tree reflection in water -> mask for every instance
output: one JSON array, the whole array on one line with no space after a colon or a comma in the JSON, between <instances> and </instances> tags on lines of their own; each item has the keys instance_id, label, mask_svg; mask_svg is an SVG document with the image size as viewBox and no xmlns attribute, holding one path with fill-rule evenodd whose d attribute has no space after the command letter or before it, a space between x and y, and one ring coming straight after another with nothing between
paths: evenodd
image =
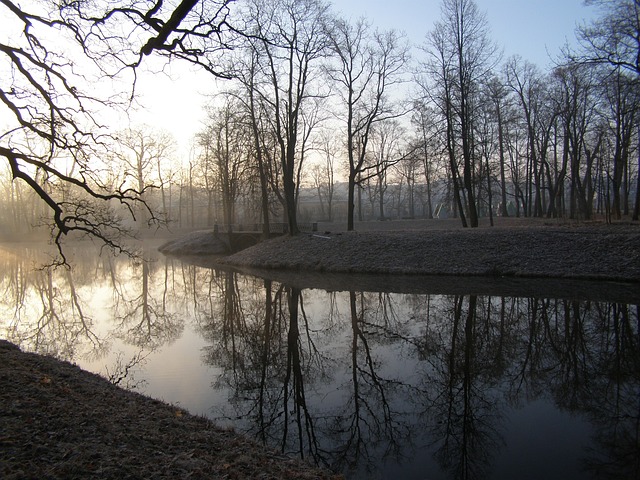
<instances>
[{"instance_id":1,"label":"tree reflection in water","mask_svg":"<svg viewBox=\"0 0 640 480\"><path fill-rule=\"evenodd\" d=\"M595 475L609 472L611 477L635 476L639 411L635 399L640 384L638 356L638 308L612 303L551 299L474 296L412 295L354 292L322 294L323 309L312 308L312 318L305 312L303 298L319 294L242 276L244 288L233 288L235 312L252 319L245 338L213 347L207 360L218 366L243 365L233 376L223 375L225 386L234 389L233 414L222 404L219 415L239 420L239 425L266 443L280 446L283 451L312 456L318 463L365 478L377 474L384 462L409 463L428 454L450 478L491 478L496 458L505 447L504 434L509 422L505 416L537 398L552 398L558 408L589 418L597 435L583 466ZM242 362L226 362L217 349L234 348ZM263 293L262 303L252 297L259 286ZM225 273L225 286L234 276Z\"/></svg>"},{"instance_id":2,"label":"tree reflection in water","mask_svg":"<svg viewBox=\"0 0 640 480\"><path fill-rule=\"evenodd\" d=\"M323 360L315 346L309 327L300 290L279 286L274 289L270 280L263 283L264 296L262 302L253 295L260 281L244 278L242 289L235 274L220 271L212 280L219 288L219 301L212 303L219 308L199 320L199 331L213 344L207 350L205 361L222 368L222 373L215 384L216 388L231 390L230 404L236 407L235 416L245 419L248 430L266 443L279 446L284 453L294 451L304 458L309 455L320 462L324 454L319 450L315 432L314 417L307 404L307 385L323 376ZM241 291L249 294L243 297Z\"/></svg>"},{"instance_id":3,"label":"tree reflection in water","mask_svg":"<svg viewBox=\"0 0 640 480\"><path fill-rule=\"evenodd\" d=\"M569 450L581 463L580 476L599 478L639 478L640 307L605 301L515 297L303 290L266 280L198 267L167 258L146 263L87 256L75 270L33 270L27 257L2 255L2 334L25 348L71 360L104 355L117 344L160 355L181 337L196 335L208 346L195 352L210 367L214 397L208 404L215 419L228 421L264 443L346 473L351 478L420 477L451 478L499 478L504 454L534 466L546 464L547 458L527 459L529 452L513 451L511 417L535 401L544 401L562 417L564 411L590 426L592 437Z\"/></svg>"},{"instance_id":4,"label":"tree reflection in water","mask_svg":"<svg viewBox=\"0 0 640 480\"><path fill-rule=\"evenodd\" d=\"M72 268L37 267L46 258L39 249L15 255L10 251L2 251L3 273L0 283L4 295L1 306L3 317L8 323L5 327L7 339L18 344L24 349L54 356L63 360L76 361L82 359L95 361L108 355L116 340L137 348L131 361L140 363L149 353L179 337L184 329L184 319L177 316L167 308L158 292L164 285L165 293L169 283L158 281L158 263L151 260L155 254L151 251L143 251L142 260L125 257L100 256L98 250L90 245L81 244L74 249ZM109 377L130 365L129 360L122 360L122 352L113 355L118 364L106 367ZM165 269L165 280L169 271Z\"/></svg>"},{"instance_id":5,"label":"tree reflection in water","mask_svg":"<svg viewBox=\"0 0 640 480\"><path fill-rule=\"evenodd\" d=\"M351 339L349 375L350 382L343 385L345 393L344 406L334 413L334 424L330 432L337 446L334 467L354 469L358 467L369 474L376 468L375 463L390 457L401 458L407 441L410 437L405 415L396 399L398 395L408 394L412 387L397 376L387 376L382 373L384 358L376 355L377 347L381 345L393 345L401 335L403 325L396 313L392 297L387 293L371 294L349 292L350 329L345 329L345 337Z\"/></svg>"},{"instance_id":6,"label":"tree reflection in water","mask_svg":"<svg viewBox=\"0 0 640 480\"><path fill-rule=\"evenodd\" d=\"M451 473L451 478L486 478L492 454L496 453L501 445L499 430L501 423L500 411L504 408L495 389L496 371L494 361L486 356L491 352L485 346L492 341L493 332L492 325L480 316L479 297L472 295L467 297L459 296L445 298L442 304L444 323L434 329L425 329L425 342L421 354L430 367L422 371L423 395L414 399L421 409L423 421L431 436L436 459L443 468ZM487 310L492 303L488 298Z\"/></svg>"},{"instance_id":7,"label":"tree reflection in water","mask_svg":"<svg viewBox=\"0 0 640 480\"><path fill-rule=\"evenodd\" d=\"M28 251L21 255L16 255L11 252L2 252L2 300L3 320L8 321L6 338L30 350L64 359L74 359L80 350L87 349L91 355L102 355L109 347L109 341L97 332L85 300L77 293L76 282L82 286L87 277L72 275L69 270L37 267L34 261L38 251Z\"/></svg>"},{"instance_id":8,"label":"tree reflection in water","mask_svg":"<svg viewBox=\"0 0 640 480\"><path fill-rule=\"evenodd\" d=\"M153 274L152 269L157 269L157 263L146 257L144 260L134 265L134 276L127 278L127 286L119 285L121 276L115 275L111 277L114 284L115 303L116 307L114 318L116 325L116 335L128 343L144 350L152 351L179 338L184 328L184 321L167 309L164 296L160 297L154 292L150 291L151 285L157 286L151 278ZM166 289L167 282L163 282Z\"/></svg>"}]
</instances>

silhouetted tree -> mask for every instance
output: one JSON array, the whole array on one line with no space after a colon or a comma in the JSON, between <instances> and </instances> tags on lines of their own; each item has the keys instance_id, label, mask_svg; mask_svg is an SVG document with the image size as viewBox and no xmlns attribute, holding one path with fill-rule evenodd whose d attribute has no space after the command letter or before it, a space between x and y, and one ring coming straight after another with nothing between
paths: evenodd
<instances>
[{"instance_id":1,"label":"silhouetted tree","mask_svg":"<svg viewBox=\"0 0 640 480\"><path fill-rule=\"evenodd\" d=\"M135 218L140 207L146 209L152 222L157 218L145 204L138 186L121 185L113 189L106 185L102 173L111 132L100 122L101 114L112 111L121 104L112 90L111 80L121 80L130 72L131 97L135 96L135 74L144 56L155 52L172 57L185 58L220 76L225 76L214 63L218 57L212 54L226 48L221 32L227 29L228 1L202 3L196 10L197 0L184 0L176 5L157 2L144 4L123 0L107 4L88 2L40 2L24 7L10 0L3 0L3 30L9 33L0 44L2 79L0 86L0 108L7 125L0 135L0 155L9 165L13 179L25 182L48 207L52 233L59 248L62 236L74 232L96 237L116 251L124 250L120 239L129 232L122 220L122 207ZM99 96L100 85L105 85L106 95ZM62 262L66 260L60 248Z\"/></svg>"},{"instance_id":2,"label":"silhouetted tree","mask_svg":"<svg viewBox=\"0 0 640 480\"><path fill-rule=\"evenodd\" d=\"M447 146L451 160L451 171L454 181L459 177L457 158L459 153L462 159L462 183L466 201L464 206L469 216L469 226L478 227L478 217L474 179L474 170L477 162L474 141L474 121L476 102L480 81L489 75L496 49L489 39L487 17L480 12L474 0L442 0L442 19L437 23L428 41L433 49L434 73L443 90L440 98L441 106L447 125ZM466 227L466 221L461 208L462 224ZM458 194L458 204L462 203Z\"/></svg>"},{"instance_id":3,"label":"silhouetted tree","mask_svg":"<svg viewBox=\"0 0 640 480\"><path fill-rule=\"evenodd\" d=\"M341 20L336 20L330 34L331 48L336 59L328 70L330 76L337 86L340 103L342 110L339 116L346 124L346 144L348 164L347 230L354 230L355 198L355 187L365 181L367 176L365 163L369 149L369 144L373 126L383 120L397 117L399 113L395 105L389 99L389 92L393 86L403 80L402 75L408 60L408 48L400 34L394 31L372 33L371 28L363 18L354 24Z\"/></svg>"},{"instance_id":4,"label":"silhouetted tree","mask_svg":"<svg viewBox=\"0 0 640 480\"><path fill-rule=\"evenodd\" d=\"M327 39L325 33L325 19L329 6L320 0L251 0L246 14L252 25L250 44L255 53L256 73L263 80L253 85L262 101L266 102L271 113L269 129L273 132L278 147L277 156L281 171L285 210L290 235L298 234L297 207L296 200L300 175L310 128L316 123L310 119L308 108L313 99L323 95L316 66L327 53Z\"/></svg>"}]
</instances>

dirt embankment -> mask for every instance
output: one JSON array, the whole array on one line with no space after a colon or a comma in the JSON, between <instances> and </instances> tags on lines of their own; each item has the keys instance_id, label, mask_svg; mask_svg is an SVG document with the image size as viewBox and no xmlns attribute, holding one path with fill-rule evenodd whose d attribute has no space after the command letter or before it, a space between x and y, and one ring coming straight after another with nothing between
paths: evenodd
<instances>
[{"instance_id":1,"label":"dirt embankment","mask_svg":"<svg viewBox=\"0 0 640 480\"><path fill-rule=\"evenodd\" d=\"M433 223L425 223L423 228L384 231L394 222L379 222L379 231L334 232L324 231L292 237L282 237L270 240L228 256L219 256L209 260L214 264L235 267L309 272L465 276L586 279L640 282L640 226L631 224L617 225L596 224L586 225L507 224L502 226L473 229L451 228L432 228ZM181 248L173 251L174 255L206 254L207 235L199 232L181 240Z\"/></svg>"},{"instance_id":2,"label":"dirt embankment","mask_svg":"<svg viewBox=\"0 0 640 480\"><path fill-rule=\"evenodd\" d=\"M530 277L545 277L612 280L640 280L640 236L634 232L599 232L586 229L560 230L528 229L491 230L439 231L426 233L406 232L353 232L334 235L302 235L292 238L285 237L265 242L220 260L221 264L269 269L313 270L318 272L451 275Z\"/></svg>"},{"instance_id":3,"label":"dirt embankment","mask_svg":"<svg viewBox=\"0 0 640 480\"><path fill-rule=\"evenodd\" d=\"M640 299L640 225L629 223L620 224L551 222L500 218L494 227L483 225L476 229L463 229L455 222L436 220L384 222L372 222L360 225L355 233L324 225L315 233L269 240L231 255L218 255L202 246L212 232L199 232L180 238L180 247L172 253L188 261L207 267L229 269L281 282L294 287L331 290L383 291L408 293L465 294L578 298L637 304Z\"/></svg>"},{"instance_id":4,"label":"dirt embankment","mask_svg":"<svg viewBox=\"0 0 640 480\"><path fill-rule=\"evenodd\" d=\"M227 479L320 479L341 478L266 448L232 431L221 429L206 419L191 415L181 409L117 387L102 378L70 364L47 357L23 352L8 342L0 340L0 473L1 479L73 479L96 478L109 480L162 478Z\"/></svg>"}]
</instances>

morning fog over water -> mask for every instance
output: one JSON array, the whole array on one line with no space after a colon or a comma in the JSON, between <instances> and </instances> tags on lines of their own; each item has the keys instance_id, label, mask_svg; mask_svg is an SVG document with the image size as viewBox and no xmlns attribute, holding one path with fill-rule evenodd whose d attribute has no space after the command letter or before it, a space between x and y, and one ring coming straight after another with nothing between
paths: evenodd
<instances>
[{"instance_id":1,"label":"morning fog over water","mask_svg":"<svg viewBox=\"0 0 640 480\"><path fill-rule=\"evenodd\" d=\"M45 260L38 247L0 249L2 299L0 306L0 336L20 345L22 349L57 356L110 378L116 383L207 416L289 454L305 457L352 478L456 479L461 478L638 478L640 426L640 300L629 293L629 285L598 284L591 290L582 285L557 290L557 294L502 290L491 293L481 278L476 287L456 287L456 280L441 281L454 287L438 288L438 281L415 278L406 291L390 287L389 279L378 285L336 276L335 287L313 288L222 271L162 256L152 246L143 253L148 262L98 254L87 246L72 250L73 269L34 269Z\"/></svg>"}]
</instances>

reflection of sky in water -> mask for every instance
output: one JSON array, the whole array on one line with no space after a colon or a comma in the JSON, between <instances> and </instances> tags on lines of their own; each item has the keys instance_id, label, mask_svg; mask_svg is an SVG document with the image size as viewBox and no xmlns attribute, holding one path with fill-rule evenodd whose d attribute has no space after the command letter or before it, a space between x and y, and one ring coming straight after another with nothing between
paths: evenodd
<instances>
[{"instance_id":1,"label":"reflection of sky in water","mask_svg":"<svg viewBox=\"0 0 640 480\"><path fill-rule=\"evenodd\" d=\"M211 388L217 369L204 365L199 353L206 344L201 337L192 330L187 329L182 337L158 352L153 353L148 359L148 363L145 369L145 379L148 385L144 390L147 395L180 405L192 413L205 415L209 412L211 405L222 400L221 394Z\"/></svg>"},{"instance_id":2,"label":"reflection of sky in water","mask_svg":"<svg viewBox=\"0 0 640 480\"><path fill-rule=\"evenodd\" d=\"M590 448L603 450L592 440L597 432L608 442L607 432L629 425L611 425L607 415L637 419L637 407L618 412L606 411L610 379L594 369L601 362L611 367L612 338L608 329L622 306L603 302L574 302L537 299L416 294L330 293L319 290L302 290L298 313L299 335L292 350L286 289L272 283L273 332L267 366L264 362L265 282L247 277L233 277L161 257L146 267L125 258L101 259L78 248L72 277L63 268L50 273L31 271L29 255L0 254L3 270L0 286L6 293L1 304L0 335L22 344L23 349L52 352L96 373L112 372L140 353L146 358L132 368L127 379L142 392L259 437L258 419L264 420L266 437L278 448L285 416L289 419L285 451L294 452L301 441L307 451L311 437L320 445L314 454L361 478L586 478L583 470ZM289 376L288 395L294 390L295 372L287 362L294 349L299 354L304 392L302 404L285 395L283 384ZM631 328L627 341L637 341L638 309L631 305L624 328ZM637 391L637 368L626 384L620 391ZM544 310L545 321L527 315L533 310ZM637 365L637 357L617 359L624 365ZM233 323L224 312L236 311ZM15 301L23 304L17 319ZM624 455L615 461L624 468ZM295 437L298 424L304 435ZM358 456L357 465L346 466Z\"/></svg>"}]
</instances>

